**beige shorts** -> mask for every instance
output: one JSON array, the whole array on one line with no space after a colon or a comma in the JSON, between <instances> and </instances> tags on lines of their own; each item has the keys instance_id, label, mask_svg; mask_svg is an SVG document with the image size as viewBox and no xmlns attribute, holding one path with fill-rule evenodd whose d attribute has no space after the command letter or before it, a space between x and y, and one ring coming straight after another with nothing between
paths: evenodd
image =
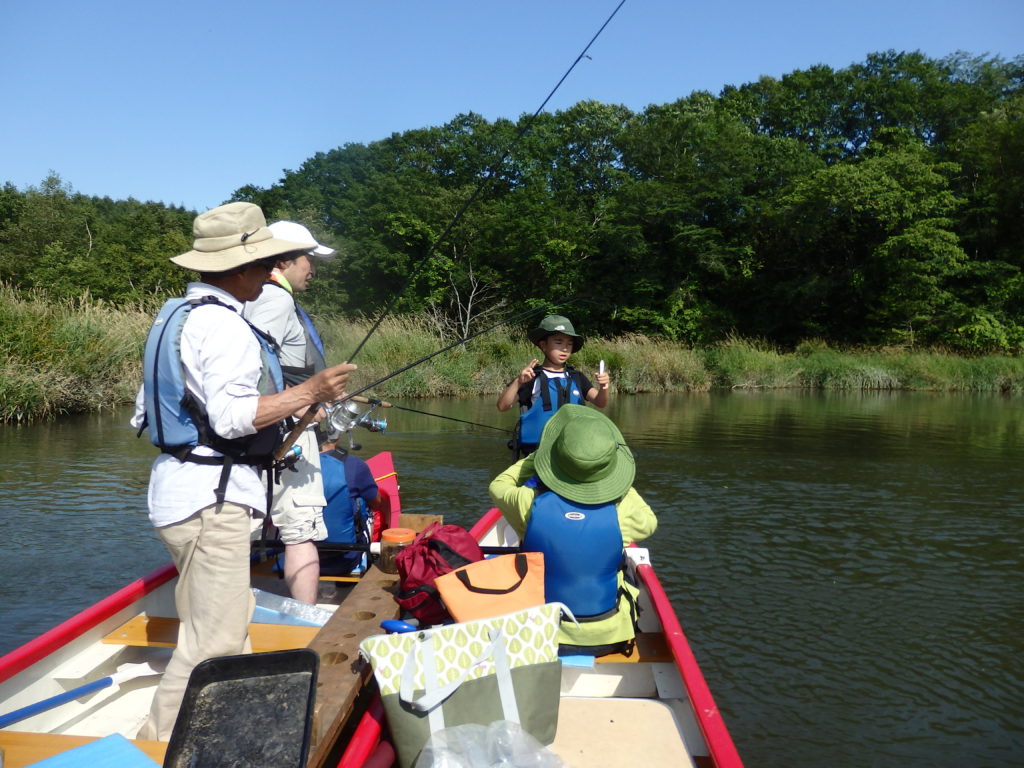
<instances>
[{"instance_id":1,"label":"beige shorts","mask_svg":"<svg viewBox=\"0 0 1024 768\"><path fill-rule=\"evenodd\" d=\"M273 524L279 528L281 541L286 545L314 541L320 541L326 538L327 533L323 518L323 509L326 503L323 491L320 466L319 451L314 426L309 426L294 443L301 447L302 453L294 465L295 471L284 469L281 473L280 482L275 485L271 516Z\"/></svg>"}]
</instances>

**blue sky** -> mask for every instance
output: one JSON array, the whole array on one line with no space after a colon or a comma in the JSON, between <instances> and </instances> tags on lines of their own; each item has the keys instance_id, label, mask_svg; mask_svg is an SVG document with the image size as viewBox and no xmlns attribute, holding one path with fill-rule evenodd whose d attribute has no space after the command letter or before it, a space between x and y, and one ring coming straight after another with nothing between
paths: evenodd
<instances>
[{"instance_id":1,"label":"blue sky","mask_svg":"<svg viewBox=\"0 0 1024 768\"><path fill-rule=\"evenodd\" d=\"M3 117L0 121L0 182L37 186L52 168L79 193L157 201L203 210L219 204L245 183L268 187L313 154L352 142L366 143L409 129L442 124L470 110L490 119L533 113L620 0L293 0L289 3L179 0L159 3L142 0L4 0L0 5L0 75ZM959 50L1011 58L1024 53L1024 0L864 0L860 2L739 0L713 3L676 0L628 0L547 107L561 110L585 98L637 109L682 98L697 89L710 91L823 63L839 69L884 49L919 50L937 59Z\"/></svg>"}]
</instances>

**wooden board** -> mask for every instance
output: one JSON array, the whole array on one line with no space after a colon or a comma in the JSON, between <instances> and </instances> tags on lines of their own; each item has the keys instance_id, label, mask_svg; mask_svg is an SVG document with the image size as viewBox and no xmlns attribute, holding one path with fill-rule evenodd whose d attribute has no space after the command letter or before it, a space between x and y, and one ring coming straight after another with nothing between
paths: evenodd
<instances>
[{"instance_id":1,"label":"wooden board","mask_svg":"<svg viewBox=\"0 0 1024 768\"><path fill-rule=\"evenodd\" d=\"M591 768L618 768L631 765L642 765L646 768L681 768L694 765L673 712L665 703L650 699L582 698L561 698L556 738L549 748L570 765Z\"/></svg>"},{"instance_id":2,"label":"wooden board","mask_svg":"<svg viewBox=\"0 0 1024 768\"><path fill-rule=\"evenodd\" d=\"M398 527L408 528L416 532L424 530L430 525L435 522L443 524L444 519L442 515L415 514L411 513L404 513L399 516L399 523Z\"/></svg>"},{"instance_id":3,"label":"wooden board","mask_svg":"<svg viewBox=\"0 0 1024 768\"><path fill-rule=\"evenodd\" d=\"M161 617L150 617L142 615L133 618L103 638L103 643L135 646L176 647L179 620L175 618ZM295 649L306 647L319 631L317 627L255 623L251 623L248 628L254 652Z\"/></svg>"},{"instance_id":4,"label":"wooden board","mask_svg":"<svg viewBox=\"0 0 1024 768\"><path fill-rule=\"evenodd\" d=\"M12 731L0 729L0 749L3 755L3 768L22 768L55 755L96 740L94 737ZM158 764L162 765L168 742L136 740L131 742Z\"/></svg>"},{"instance_id":5,"label":"wooden board","mask_svg":"<svg viewBox=\"0 0 1024 768\"><path fill-rule=\"evenodd\" d=\"M382 633L380 621L397 618L399 611L393 595L398 576L387 574L372 566L308 646L320 654L320 661L311 750L307 766L313 768L325 765L352 711L358 695L371 674L370 665L358 656L359 643L366 637Z\"/></svg>"}]
</instances>

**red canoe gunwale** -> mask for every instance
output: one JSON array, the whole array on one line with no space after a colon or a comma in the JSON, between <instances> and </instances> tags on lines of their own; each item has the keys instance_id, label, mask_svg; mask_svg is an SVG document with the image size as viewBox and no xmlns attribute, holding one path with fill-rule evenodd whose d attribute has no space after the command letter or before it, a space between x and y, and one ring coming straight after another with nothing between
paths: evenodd
<instances>
[{"instance_id":1,"label":"red canoe gunwale","mask_svg":"<svg viewBox=\"0 0 1024 768\"><path fill-rule=\"evenodd\" d=\"M20 647L0 658L0 684L56 651L164 584L170 581L178 574L173 563L168 563L132 582Z\"/></svg>"}]
</instances>

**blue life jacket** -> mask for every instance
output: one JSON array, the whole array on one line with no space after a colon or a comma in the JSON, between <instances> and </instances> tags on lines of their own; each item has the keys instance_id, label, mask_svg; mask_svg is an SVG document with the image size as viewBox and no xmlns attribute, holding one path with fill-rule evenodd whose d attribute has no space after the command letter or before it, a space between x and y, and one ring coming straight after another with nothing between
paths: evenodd
<instances>
[{"instance_id":1,"label":"blue life jacket","mask_svg":"<svg viewBox=\"0 0 1024 768\"><path fill-rule=\"evenodd\" d=\"M520 416L518 442L524 445L534 446L539 443L544 426L559 407L566 404L584 404L587 393L582 390L582 386L578 379L578 371L566 365L566 375L562 377L549 377L542 372L542 366L537 366L535 370L541 382L539 395ZM532 394L534 380L526 384Z\"/></svg>"},{"instance_id":2,"label":"blue life jacket","mask_svg":"<svg viewBox=\"0 0 1024 768\"><path fill-rule=\"evenodd\" d=\"M582 504L568 500L551 491L544 491L534 499L521 550L540 552L544 554L545 600L564 602L579 621L597 621L613 615L618 610L618 575L623 559L623 544L615 502L594 505Z\"/></svg>"},{"instance_id":3,"label":"blue life jacket","mask_svg":"<svg viewBox=\"0 0 1024 768\"><path fill-rule=\"evenodd\" d=\"M303 327L305 341L304 366L282 366L285 382L289 386L294 386L308 379L316 373L326 368L325 352L323 343L309 315L295 303L296 315ZM272 285L282 290L289 291L284 286L270 279L265 285Z\"/></svg>"},{"instance_id":4,"label":"blue life jacket","mask_svg":"<svg viewBox=\"0 0 1024 768\"><path fill-rule=\"evenodd\" d=\"M283 440L282 425L278 422L242 438L227 439L218 435L211 426L205 408L186 386L184 366L181 359L181 333L189 312L198 305L215 304L231 311L235 310L212 295L197 299L176 298L168 300L161 309L149 332L145 346L143 374L144 380L145 414L143 429L148 427L153 444L182 461L204 464L219 464L225 467L217 496L221 502L230 465L240 463L261 466L271 466L274 452ZM279 361L271 338L249 324L259 341L263 366L258 387L261 394L273 394L284 389L284 383ZM199 445L205 445L225 455L219 457L193 455L192 449Z\"/></svg>"},{"instance_id":5,"label":"blue life jacket","mask_svg":"<svg viewBox=\"0 0 1024 768\"><path fill-rule=\"evenodd\" d=\"M351 543L369 543L369 532L367 528L368 510L362 498L352 499L345 469L346 452L335 449L321 454L321 474L326 505L323 510L324 523L327 530L326 542ZM364 554L360 552L333 554L321 553L321 573L331 575L350 572L359 566Z\"/></svg>"}]
</instances>

